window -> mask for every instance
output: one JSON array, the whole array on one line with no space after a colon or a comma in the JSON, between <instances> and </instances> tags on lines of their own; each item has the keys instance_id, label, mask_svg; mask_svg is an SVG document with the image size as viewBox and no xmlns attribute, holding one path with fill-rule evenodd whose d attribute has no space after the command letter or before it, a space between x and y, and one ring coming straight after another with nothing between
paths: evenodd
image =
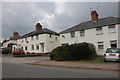
<instances>
[{"instance_id":1,"label":"window","mask_svg":"<svg viewBox=\"0 0 120 80\"><path fill-rule=\"evenodd\" d=\"M27 38L25 38L25 41L27 41Z\"/></svg>"},{"instance_id":2,"label":"window","mask_svg":"<svg viewBox=\"0 0 120 80\"><path fill-rule=\"evenodd\" d=\"M37 36L36 34L36 40L40 39L39 38L38 34Z\"/></svg>"},{"instance_id":3,"label":"window","mask_svg":"<svg viewBox=\"0 0 120 80\"><path fill-rule=\"evenodd\" d=\"M51 39L52 35L52 34L50 34L49 36Z\"/></svg>"},{"instance_id":4,"label":"window","mask_svg":"<svg viewBox=\"0 0 120 80\"><path fill-rule=\"evenodd\" d=\"M80 31L80 36L85 36L85 31L83 30Z\"/></svg>"},{"instance_id":5,"label":"window","mask_svg":"<svg viewBox=\"0 0 120 80\"><path fill-rule=\"evenodd\" d=\"M57 37L55 37L56 42L57 41Z\"/></svg>"},{"instance_id":6,"label":"window","mask_svg":"<svg viewBox=\"0 0 120 80\"><path fill-rule=\"evenodd\" d=\"M24 48L22 47L21 47L22 49Z\"/></svg>"},{"instance_id":7,"label":"window","mask_svg":"<svg viewBox=\"0 0 120 80\"><path fill-rule=\"evenodd\" d=\"M112 25L108 27L108 32L111 33L115 33L116 32L115 25Z\"/></svg>"},{"instance_id":8,"label":"window","mask_svg":"<svg viewBox=\"0 0 120 80\"><path fill-rule=\"evenodd\" d=\"M73 31L71 32L70 33L71 37L75 37L75 32Z\"/></svg>"},{"instance_id":9,"label":"window","mask_svg":"<svg viewBox=\"0 0 120 80\"><path fill-rule=\"evenodd\" d=\"M104 49L103 41L99 42L97 42L98 44L98 49Z\"/></svg>"},{"instance_id":10,"label":"window","mask_svg":"<svg viewBox=\"0 0 120 80\"><path fill-rule=\"evenodd\" d=\"M26 45L25 50L27 50L27 46Z\"/></svg>"},{"instance_id":11,"label":"window","mask_svg":"<svg viewBox=\"0 0 120 80\"><path fill-rule=\"evenodd\" d=\"M64 38L66 37L64 35L60 35Z\"/></svg>"},{"instance_id":12,"label":"window","mask_svg":"<svg viewBox=\"0 0 120 80\"><path fill-rule=\"evenodd\" d=\"M35 39L33 38L35 37L31 36L31 40Z\"/></svg>"},{"instance_id":13,"label":"window","mask_svg":"<svg viewBox=\"0 0 120 80\"><path fill-rule=\"evenodd\" d=\"M96 35L99 35L103 34L102 28L96 28Z\"/></svg>"},{"instance_id":14,"label":"window","mask_svg":"<svg viewBox=\"0 0 120 80\"><path fill-rule=\"evenodd\" d=\"M111 48L117 48L117 40L113 40L111 41L110 42Z\"/></svg>"},{"instance_id":15,"label":"window","mask_svg":"<svg viewBox=\"0 0 120 80\"><path fill-rule=\"evenodd\" d=\"M34 45L31 45L31 49L34 50Z\"/></svg>"},{"instance_id":16,"label":"window","mask_svg":"<svg viewBox=\"0 0 120 80\"><path fill-rule=\"evenodd\" d=\"M39 44L36 44L36 50L39 50Z\"/></svg>"}]
</instances>

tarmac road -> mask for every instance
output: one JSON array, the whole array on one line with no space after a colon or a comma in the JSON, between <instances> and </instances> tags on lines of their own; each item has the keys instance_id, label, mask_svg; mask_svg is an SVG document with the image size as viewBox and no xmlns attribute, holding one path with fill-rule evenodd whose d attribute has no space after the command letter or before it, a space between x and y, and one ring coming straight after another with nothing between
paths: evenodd
<instances>
[{"instance_id":1,"label":"tarmac road","mask_svg":"<svg viewBox=\"0 0 120 80\"><path fill-rule=\"evenodd\" d=\"M114 72L110 71L109 73L109 71L105 71L91 70L74 69L68 68L53 67L47 66L33 65L23 64L19 64L7 62L3 62L2 65L2 77L5 78L118 78L118 72L112 71Z\"/></svg>"}]
</instances>

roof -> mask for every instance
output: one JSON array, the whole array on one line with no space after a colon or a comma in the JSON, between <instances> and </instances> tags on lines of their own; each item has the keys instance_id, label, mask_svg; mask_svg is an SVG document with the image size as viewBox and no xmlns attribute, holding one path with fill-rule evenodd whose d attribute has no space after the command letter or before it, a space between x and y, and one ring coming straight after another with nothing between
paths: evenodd
<instances>
[{"instance_id":1,"label":"roof","mask_svg":"<svg viewBox=\"0 0 120 80\"><path fill-rule=\"evenodd\" d=\"M116 24L120 24L119 20L120 22L120 18L112 17L107 17L105 18L97 19L99 20L92 22L94 21L91 21L83 22L70 28L68 28L68 29L61 32L60 33L60 34L72 32L70 31L76 31L89 29L93 28L106 26Z\"/></svg>"},{"instance_id":2,"label":"roof","mask_svg":"<svg viewBox=\"0 0 120 80\"><path fill-rule=\"evenodd\" d=\"M53 31L46 28L44 28L38 31L33 31L24 35L21 37L19 38L23 38L36 35L48 33L46 34L52 34L59 35L59 34Z\"/></svg>"},{"instance_id":3,"label":"roof","mask_svg":"<svg viewBox=\"0 0 120 80\"><path fill-rule=\"evenodd\" d=\"M10 37L9 41L10 40L16 40L20 38L22 36L17 36L15 37Z\"/></svg>"}]
</instances>

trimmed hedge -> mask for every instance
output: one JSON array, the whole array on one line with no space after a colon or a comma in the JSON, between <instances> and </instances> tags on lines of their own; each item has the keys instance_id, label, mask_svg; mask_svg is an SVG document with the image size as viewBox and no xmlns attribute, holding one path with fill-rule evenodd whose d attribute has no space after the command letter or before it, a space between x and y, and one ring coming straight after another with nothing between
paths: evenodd
<instances>
[{"instance_id":1,"label":"trimmed hedge","mask_svg":"<svg viewBox=\"0 0 120 80\"><path fill-rule=\"evenodd\" d=\"M50 56L51 60L62 61L67 61L82 60L87 60L94 59L97 55L95 48L95 46L93 44L87 43L84 42L84 43L75 44L69 45L60 46L54 49L50 54Z\"/></svg>"}]
</instances>

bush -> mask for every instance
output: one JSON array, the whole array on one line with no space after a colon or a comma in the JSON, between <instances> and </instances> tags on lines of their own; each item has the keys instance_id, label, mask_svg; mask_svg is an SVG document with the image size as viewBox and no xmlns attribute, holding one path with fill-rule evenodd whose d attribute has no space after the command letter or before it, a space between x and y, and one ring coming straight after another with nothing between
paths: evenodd
<instances>
[{"instance_id":1,"label":"bush","mask_svg":"<svg viewBox=\"0 0 120 80\"><path fill-rule=\"evenodd\" d=\"M80 60L85 60L94 59L97 55L95 50L95 46L93 44L87 43L83 42L85 43L74 44L70 45L60 46L56 48L51 52L50 56L51 60L63 61L67 61Z\"/></svg>"}]
</instances>

